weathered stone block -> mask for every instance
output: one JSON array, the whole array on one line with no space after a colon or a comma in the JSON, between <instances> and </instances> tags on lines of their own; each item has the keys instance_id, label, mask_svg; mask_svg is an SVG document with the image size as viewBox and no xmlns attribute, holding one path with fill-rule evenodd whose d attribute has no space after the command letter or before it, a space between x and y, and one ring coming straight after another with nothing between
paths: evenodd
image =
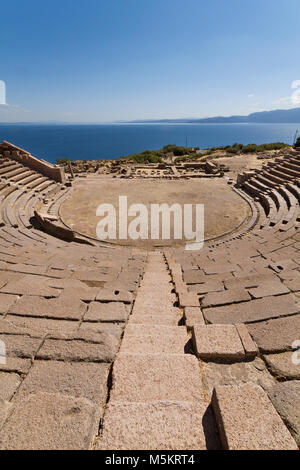
<instances>
[{"instance_id":1,"label":"weathered stone block","mask_svg":"<svg viewBox=\"0 0 300 470\"><path fill-rule=\"evenodd\" d=\"M183 354L187 343L189 339L185 327L170 327L161 325L155 326L130 324L126 329L124 337L121 346L120 351L124 353L143 354L159 353L164 354Z\"/></svg>"},{"instance_id":2,"label":"weathered stone block","mask_svg":"<svg viewBox=\"0 0 300 470\"><path fill-rule=\"evenodd\" d=\"M184 310L185 323L188 330L192 329L194 325L200 324L201 325L205 325L205 323L203 315L201 310L200 307L186 307Z\"/></svg>"},{"instance_id":3,"label":"weathered stone block","mask_svg":"<svg viewBox=\"0 0 300 470\"><path fill-rule=\"evenodd\" d=\"M270 401L266 393L259 386L252 384L244 384L239 386L220 386L215 389L213 395L212 403L214 411L219 427L221 440L225 449L234 450L297 450L298 448L294 440Z\"/></svg>"},{"instance_id":4,"label":"weathered stone block","mask_svg":"<svg viewBox=\"0 0 300 470\"><path fill-rule=\"evenodd\" d=\"M128 312L124 303L118 302L105 303L95 302L91 302L89 306L88 310L84 317L86 321L105 322L125 322L128 317Z\"/></svg>"},{"instance_id":5,"label":"weathered stone block","mask_svg":"<svg viewBox=\"0 0 300 470\"><path fill-rule=\"evenodd\" d=\"M272 374L281 379L300 379L300 369L299 364L296 364L293 360L293 356L298 353L294 352L283 352L285 353L265 355L264 358Z\"/></svg>"},{"instance_id":6,"label":"weathered stone block","mask_svg":"<svg viewBox=\"0 0 300 470\"><path fill-rule=\"evenodd\" d=\"M108 364L82 363L69 363L57 361L42 361L40 360L35 362L18 391L16 398L18 401L28 395L40 392L55 393L72 396L78 398L85 398L96 404L100 407L102 402L105 400L107 391ZM0 383L1 381L1 372L0 374Z\"/></svg>"},{"instance_id":7,"label":"weathered stone block","mask_svg":"<svg viewBox=\"0 0 300 470\"><path fill-rule=\"evenodd\" d=\"M133 296L130 292L126 291L122 291L117 289L110 289L106 288L108 289L100 289L96 297L96 300L102 302L118 302L131 303L133 300Z\"/></svg>"},{"instance_id":8,"label":"weathered stone block","mask_svg":"<svg viewBox=\"0 0 300 470\"><path fill-rule=\"evenodd\" d=\"M6 401L1 398L0 399L0 430L8 415L9 411L11 408L11 404L7 401Z\"/></svg>"},{"instance_id":9,"label":"weathered stone block","mask_svg":"<svg viewBox=\"0 0 300 470\"><path fill-rule=\"evenodd\" d=\"M294 315L289 317L276 319L250 324L247 327L253 337L262 353L268 353L283 352L291 349L294 341L299 339L300 323L300 315Z\"/></svg>"},{"instance_id":10,"label":"weathered stone block","mask_svg":"<svg viewBox=\"0 0 300 470\"><path fill-rule=\"evenodd\" d=\"M118 355L113 367L113 386L110 397L111 403L134 402L148 402L169 400L172 401L203 401L203 395L199 364L197 359L193 355L141 354L122 354Z\"/></svg>"},{"instance_id":11,"label":"weathered stone block","mask_svg":"<svg viewBox=\"0 0 300 470\"><path fill-rule=\"evenodd\" d=\"M0 449L6 450L86 450L90 447L92 440L98 429L98 412L93 404L86 399L80 399L60 394L51 394L38 392L39 393L28 396L16 403L13 410L0 433Z\"/></svg>"},{"instance_id":12,"label":"weathered stone block","mask_svg":"<svg viewBox=\"0 0 300 470\"><path fill-rule=\"evenodd\" d=\"M272 296L267 298L251 300L251 301L233 305L204 309L203 312L205 318L209 323L220 324L227 324L248 323L296 314L296 313L300 313L300 308L294 295L288 294L289 295L277 296Z\"/></svg>"},{"instance_id":13,"label":"weathered stone block","mask_svg":"<svg viewBox=\"0 0 300 470\"><path fill-rule=\"evenodd\" d=\"M68 320L68 319L77 320L81 319L86 310L86 304L77 298L69 297L48 299L41 297L24 295L9 309L9 313L16 315L28 316L32 317L33 316L49 318L56 318Z\"/></svg>"},{"instance_id":14,"label":"weathered stone block","mask_svg":"<svg viewBox=\"0 0 300 470\"><path fill-rule=\"evenodd\" d=\"M180 307L199 307L199 300L198 295L192 292L179 292L179 301Z\"/></svg>"},{"instance_id":15,"label":"weathered stone block","mask_svg":"<svg viewBox=\"0 0 300 470\"><path fill-rule=\"evenodd\" d=\"M299 447L300 447L300 381L288 381L281 383L277 384L271 389L268 392L269 397L277 411L281 417L288 427Z\"/></svg>"},{"instance_id":16,"label":"weathered stone block","mask_svg":"<svg viewBox=\"0 0 300 470\"><path fill-rule=\"evenodd\" d=\"M104 340L103 343L94 343L78 340L64 340L46 339L43 345L39 351L36 357L40 359L62 360L66 361L75 362L79 361L82 362L112 362L117 350L117 339L107 335L107 341Z\"/></svg>"},{"instance_id":17,"label":"weathered stone block","mask_svg":"<svg viewBox=\"0 0 300 470\"><path fill-rule=\"evenodd\" d=\"M219 444L213 418L210 411L204 402L193 403L185 402L168 402L144 403L135 403L109 404L106 411L104 428L96 447L97 450L162 450L217 449Z\"/></svg>"},{"instance_id":18,"label":"weathered stone block","mask_svg":"<svg viewBox=\"0 0 300 470\"><path fill-rule=\"evenodd\" d=\"M7 401L11 400L11 399L17 390L22 381L19 375L15 373L10 373L0 372L0 399Z\"/></svg>"},{"instance_id":19,"label":"weathered stone block","mask_svg":"<svg viewBox=\"0 0 300 470\"><path fill-rule=\"evenodd\" d=\"M206 362L203 366L203 379L206 389L211 397L214 388L220 385L239 385L250 382L261 386L265 391L273 387L275 382L275 378L268 371L262 359L256 358L252 361L228 363Z\"/></svg>"},{"instance_id":20,"label":"weathered stone block","mask_svg":"<svg viewBox=\"0 0 300 470\"><path fill-rule=\"evenodd\" d=\"M7 294L1 294L0 297L0 313L1 313L5 314L13 304L17 301L18 297L19 296Z\"/></svg>"},{"instance_id":21,"label":"weathered stone block","mask_svg":"<svg viewBox=\"0 0 300 470\"><path fill-rule=\"evenodd\" d=\"M61 291L55 289L48 286L48 278L40 276L30 275L26 275L19 280L15 281L8 282L5 286L1 288L1 292L10 294L25 295L51 297L57 297Z\"/></svg>"},{"instance_id":22,"label":"weathered stone block","mask_svg":"<svg viewBox=\"0 0 300 470\"><path fill-rule=\"evenodd\" d=\"M210 293L206 294L204 298L202 299L201 304L204 307L223 305L241 302L250 300L251 298L247 291L242 288L235 288L237 289L232 289L219 292Z\"/></svg>"},{"instance_id":23,"label":"weathered stone block","mask_svg":"<svg viewBox=\"0 0 300 470\"><path fill-rule=\"evenodd\" d=\"M193 329L193 339L196 355L203 359L242 360L245 356L244 348L238 333L234 325L195 325Z\"/></svg>"},{"instance_id":24,"label":"weathered stone block","mask_svg":"<svg viewBox=\"0 0 300 470\"><path fill-rule=\"evenodd\" d=\"M258 349L256 345L252 339L247 328L244 324L238 324L236 325L235 325L239 335L245 351L246 357L253 358L257 355L258 351Z\"/></svg>"}]
</instances>

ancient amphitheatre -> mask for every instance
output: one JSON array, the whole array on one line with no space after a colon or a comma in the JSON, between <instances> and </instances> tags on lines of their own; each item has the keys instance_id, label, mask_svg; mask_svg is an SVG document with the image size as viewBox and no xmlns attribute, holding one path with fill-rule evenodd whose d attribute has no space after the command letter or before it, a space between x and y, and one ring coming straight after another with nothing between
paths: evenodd
<instances>
[{"instance_id":1,"label":"ancient amphitheatre","mask_svg":"<svg viewBox=\"0 0 300 470\"><path fill-rule=\"evenodd\" d=\"M300 336L300 211L300 152L290 148L263 159L236 157L185 164L143 165L110 164L91 172L52 165L7 142L0 144L0 191L1 213L0 236L0 337L3 354L0 359L0 449L156 449L179 450L298 449L300 445L300 368L298 351ZM202 250L189 252L173 241L144 244L100 241L95 238L95 207L103 201L112 202L125 191L133 202L199 202L205 205L206 242Z\"/></svg>"}]
</instances>

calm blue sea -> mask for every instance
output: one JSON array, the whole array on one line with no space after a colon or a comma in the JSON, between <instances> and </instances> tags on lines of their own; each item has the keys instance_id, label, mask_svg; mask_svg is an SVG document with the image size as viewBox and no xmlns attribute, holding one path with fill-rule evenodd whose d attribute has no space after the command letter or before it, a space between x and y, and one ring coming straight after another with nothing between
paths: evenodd
<instances>
[{"instance_id":1,"label":"calm blue sea","mask_svg":"<svg viewBox=\"0 0 300 470\"><path fill-rule=\"evenodd\" d=\"M185 145L187 140L188 146L198 146L202 148L225 145L230 145L236 142L244 144L253 143L257 144L280 141L292 144L296 132L300 128L300 124L160 124L110 124L88 125L54 125L0 124L0 141L7 140L31 152L33 155L55 163L57 157L63 158L67 157L73 160L82 159L109 159L143 151L147 149L158 149L168 144Z\"/></svg>"}]
</instances>

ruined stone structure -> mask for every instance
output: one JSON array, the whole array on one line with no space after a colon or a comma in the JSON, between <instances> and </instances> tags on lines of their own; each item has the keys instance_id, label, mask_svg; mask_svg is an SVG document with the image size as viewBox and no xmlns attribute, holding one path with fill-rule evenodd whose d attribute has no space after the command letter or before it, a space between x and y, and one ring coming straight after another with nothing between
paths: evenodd
<instances>
[{"instance_id":1,"label":"ruined stone structure","mask_svg":"<svg viewBox=\"0 0 300 470\"><path fill-rule=\"evenodd\" d=\"M116 161L118 160L112 162L110 167L107 169L107 173L124 178L151 178L168 179L189 178L210 177L221 176L222 169L212 162L207 161L203 162L192 161L179 163L168 162L158 163L149 163L141 164L125 161Z\"/></svg>"},{"instance_id":2,"label":"ruined stone structure","mask_svg":"<svg viewBox=\"0 0 300 470\"><path fill-rule=\"evenodd\" d=\"M49 178L64 184L66 180L65 177L64 170L60 167L56 165L53 165L45 161L32 156L29 152L19 148L9 142L3 141L0 147L0 153L5 157L14 160L23 165L30 168L35 171L39 172Z\"/></svg>"},{"instance_id":3,"label":"ruined stone structure","mask_svg":"<svg viewBox=\"0 0 300 470\"><path fill-rule=\"evenodd\" d=\"M69 190L60 168L34 158L22 150L5 143L0 148L0 337L7 356L0 356L0 449L297 449L300 445L300 368L297 342L300 338L300 236L299 231L300 153L296 152L270 163L263 170L239 176L237 192L253 206L252 217L247 226L221 239L208 242L200 252L189 252L182 249L150 252L97 245L60 225L59 208Z\"/></svg>"}]
</instances>

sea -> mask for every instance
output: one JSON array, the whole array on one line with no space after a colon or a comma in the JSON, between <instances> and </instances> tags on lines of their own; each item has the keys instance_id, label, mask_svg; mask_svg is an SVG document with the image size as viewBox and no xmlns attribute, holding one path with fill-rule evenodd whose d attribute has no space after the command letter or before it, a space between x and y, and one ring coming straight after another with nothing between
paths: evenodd
<instances>
[{"instance_id":1,"label":"sea","mask_svg":"<svg viewBox=\"0 0 300 470\"><path fill-rule=\"evenodd\" d=\"M297 130L300 132L300 124L255 124L251 123L235 124L166 123L134 124L130 123L112 124L0 124L0 141L6 140L28 151L33 155L55 164L57 158L68 158L72 160L82 160L111 159L125 156L147 150L157 150L168 144L174 144L182 146L206 148L229 145L236 143L247 144L251 143L260 144L274 142L283 142L293 144Z\"/></svg>"}]
</instances>

